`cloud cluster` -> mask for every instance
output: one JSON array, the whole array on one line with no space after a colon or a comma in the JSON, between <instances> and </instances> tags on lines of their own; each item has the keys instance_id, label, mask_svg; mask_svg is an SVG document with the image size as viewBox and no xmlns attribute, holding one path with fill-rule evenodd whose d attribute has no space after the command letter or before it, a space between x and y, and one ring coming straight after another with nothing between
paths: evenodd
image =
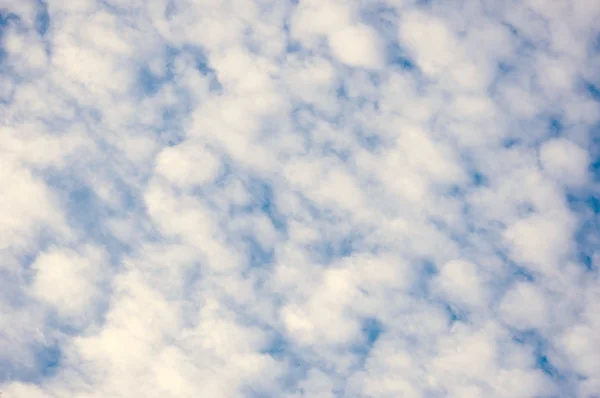
<instances>
[{"instance_id":1,"label":"cloud cluster","mask_svg":"<svg viewBox=\"0 0 600 398\"><path fill-rule=\"evenodd\" d=\"M288 398L565 397L593 398L600 396L600 74L600 3L590 0L466 1L211 0L0 0L0 389L6 397L284 397Z\"/></svg>"}]
</instances>

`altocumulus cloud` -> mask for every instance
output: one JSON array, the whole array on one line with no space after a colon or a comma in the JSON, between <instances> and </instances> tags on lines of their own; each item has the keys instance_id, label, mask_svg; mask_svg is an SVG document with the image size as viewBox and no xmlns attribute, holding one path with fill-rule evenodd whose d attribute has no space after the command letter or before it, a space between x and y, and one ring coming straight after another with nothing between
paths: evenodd
<instances>
[{"instance_id":1,"label":"altocumulus cloud","mask_svg":"<svg viewBox=\"0 0 600 398\"><path fill-rule=\"evenodd\" d=\"M0 389L6 398L120 397L426 398L437 397L599 398L600 394L600 7L596 0L459 1L359 0L0 0Z\"/></svg>"}]
</instances>

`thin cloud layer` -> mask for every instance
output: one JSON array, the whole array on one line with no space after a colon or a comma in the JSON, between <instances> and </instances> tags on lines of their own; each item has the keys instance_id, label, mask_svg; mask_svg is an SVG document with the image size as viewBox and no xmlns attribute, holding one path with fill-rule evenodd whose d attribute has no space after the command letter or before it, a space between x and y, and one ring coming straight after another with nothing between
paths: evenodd
<instances>
[{"instance_id":1,"label":"thin cloud layer","mask_svg":"<svg viewBox=\"0 0 600 398\"><path fill-rule=\"evenodd\" d=\"M0 0L0 275L0 389L8 398L109 397L409 397L573 397L592 398L600 395L600 202L598 189L600 162L600 3L593 1L462 2L418 1L194 1Z\"/></svg>"}]
</instances>

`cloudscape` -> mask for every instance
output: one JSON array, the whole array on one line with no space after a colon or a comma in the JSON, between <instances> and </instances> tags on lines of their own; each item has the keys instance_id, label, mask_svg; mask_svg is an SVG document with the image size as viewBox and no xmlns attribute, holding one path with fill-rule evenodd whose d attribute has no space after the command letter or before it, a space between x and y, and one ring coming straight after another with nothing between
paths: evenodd
<instances>
[{"instance_id":1,"label":"cloudscape","mask_svg":"<svg viewBox=\"0 0 600 398\"><path fill-rule=\"evenodd\" d=\"M599 398L600 394L600 1L585 0L0 0L0 389L3 398L478 398Z\"/></svg>"}]
</instances>

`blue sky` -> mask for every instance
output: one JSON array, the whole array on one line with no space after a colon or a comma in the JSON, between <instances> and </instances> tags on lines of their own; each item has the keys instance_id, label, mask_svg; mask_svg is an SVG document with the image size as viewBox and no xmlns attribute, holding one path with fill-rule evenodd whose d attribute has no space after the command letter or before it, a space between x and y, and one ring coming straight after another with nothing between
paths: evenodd
<instances>
[{"instance_id":1,"label":"blue sky","mask_svg":"<svg viewBox=\"0 0 600 398\"><path fill-rule=\"evenodd\" d=\"M466 1L212 0L0 0L0 389L7 398L120 397L427 398L431 397L492 398L600 398L600 29L600 3L590 0Z\"/></svg>"}]
</instances>

